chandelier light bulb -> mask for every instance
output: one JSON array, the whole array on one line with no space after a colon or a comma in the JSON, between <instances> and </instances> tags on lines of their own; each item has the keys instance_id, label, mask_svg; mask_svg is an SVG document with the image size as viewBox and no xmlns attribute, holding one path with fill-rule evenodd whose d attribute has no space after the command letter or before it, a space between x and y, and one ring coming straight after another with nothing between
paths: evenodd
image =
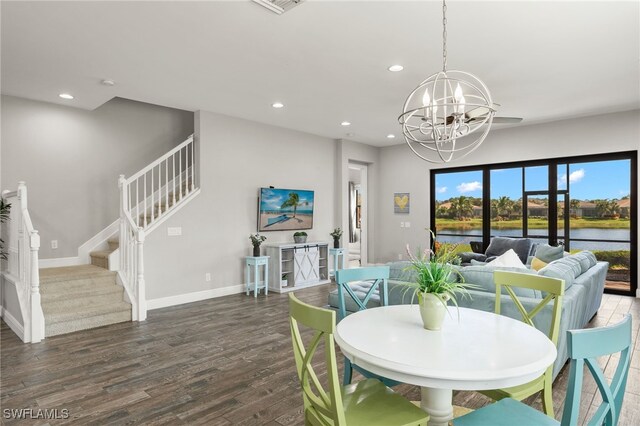
<instances>
[{"instance_id":1,"label":"chandelier light bulb","mask_svg":"<svg viewBox=\"0 0 640 426\"><path fill-rule=\"evenodd\" d=\"M461 87L459 83L458 83L454 93L455 104L454 108L454 112L457 114L464 114L465 110L465 103L466 101Z\"/></svg>"}]
</instances>

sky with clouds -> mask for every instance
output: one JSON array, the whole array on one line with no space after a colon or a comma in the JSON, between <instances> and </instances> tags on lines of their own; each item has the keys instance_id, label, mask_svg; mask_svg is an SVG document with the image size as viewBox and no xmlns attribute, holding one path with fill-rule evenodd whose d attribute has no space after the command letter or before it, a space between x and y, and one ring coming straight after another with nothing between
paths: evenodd
<instances>
[{"instance_id":1,"label":"sky with clouds","mask_svg":"<svg viewBox=\"0 0 640 426\"><path fill-rule=\"evenodd\" d=\"M630 193L630 160L625 160L570 164L568 172L565 164L558 169L558 189L566 189L569 181L571 199L619 198ZM436 182L436 200L443 200L460 196L482 197L482 171L471 171L456 173L445 173L437 175ZM494 170L491 173L491 188L492 198L507 196L515 200L522 196L522 168ZM548 171L547 166L539 166L525 168L526 191L547 190Z\"/></svg>"}]
</instances>

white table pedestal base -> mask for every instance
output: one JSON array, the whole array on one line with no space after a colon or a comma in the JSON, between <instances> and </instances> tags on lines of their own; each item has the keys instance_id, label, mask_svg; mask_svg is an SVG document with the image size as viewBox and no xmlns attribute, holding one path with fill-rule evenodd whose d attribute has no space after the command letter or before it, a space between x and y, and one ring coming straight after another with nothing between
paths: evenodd
<instances>
[{"instance_id":1,"label":"white table pedestal base","mask_svg":"<svg viewBox=\"0 0 640 426\"><path fill-rule=\"evenodd\" d=\"M447 426L453 417L452 390L444 389L438 389L423 387L421 389L421 408L430 415L430 419L427 425L432 426Z\"/></svg>"}]
</instances>

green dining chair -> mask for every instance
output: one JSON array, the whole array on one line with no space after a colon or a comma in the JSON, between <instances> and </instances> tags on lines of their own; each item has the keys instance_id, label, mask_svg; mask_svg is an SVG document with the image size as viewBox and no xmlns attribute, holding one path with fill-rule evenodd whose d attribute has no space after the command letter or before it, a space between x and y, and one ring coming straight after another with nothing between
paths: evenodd
<instances>
[{"instance_id":1,"label":"green dining chair","mask_svg":"<svg viewBox=\"0 0 640 426\"><path fill-rule=\"evenodd\" d=\"M367 267L344 269L336 271L335 278L338 289L338 319L341 320L347 316L347 296L353 301L358 311L367 309L372 296L373 296L378 289L379 306L388 306L388 290L387 281L389 277L390 270L389 266L379 266L375 267ZM349 359L344 357L344 367L343 384L347 385L351 382L354 369L365 377L378 379L388 386L392 387L400 384L399 382L380 376L351 363ZM356 282L371 282L370 286L365 292L363 287L360 293L364 293L362 297L354 290L350 284Z\"/></svg>"},{"instance_id":2,"label":"green dining chair","mask_svg":"<svg viewBox=\"0 0 640 426\"><path fill-rule=\"evenodd\" d=\"M392 390L376 379L369 379L342 387L339 382L334 339L336 324L336 315L334 311L312 306L299 301L294 295L289 294L290 324L296 368L303 394L305 424L319 426L351 426L370 425L391 426L402 425L409 426L426 425L429 417L425 412ZM323 388L313 365L313 358L321 344L324 344L326 371L328 389ZM309 343L305 346L300 328L301 325L312 330L313 335Z\"/></svg>"},{"instance_id":3,"label":"green dining chair","mask_svg":"<svg viewBox=\"0 0 640 426\"><path fill-rule=\"evenodd\" d=\"M503 399L496 403L486 406L454 420L453 426L482 426L486 425L497 426L530 425L576 426L578 422L585 363L593 377L602 398L601 404L586 424L590 426L616 426L619 420L630 364L632 328L632 317L628 313L620 323L611 326L592 329L570 330L567 334L570 357L570 372L564 409L561 422L551 418L523 403L509 398ZM620 353L616 370L609 385L595 358Z\"/></svg>"},{"instance_id":4,"label":"green dining chair","mask_svg":"<svg viewBox=\"0 0 640 426\"><path fill-rule=\"evenodd\" d=\"M538 313L548 304L553 302L550 329L547 335L552 342L557 346L559 332L562 302L565 285L564 280L541 276L503 271L494 271L494 281L496 288L495 313L501 314L502 287L504 288L522 317L523 322L535 327L533 320ZM526 384L502 389L483 391L481 393L497 401L507 397L520 401L538 392L542 392L542 398L543 410L549 417L553 418L554 414L552 393L553 371L553 364L547 368L542 376ZM533 309L527 311L512 288L521 288L537 290L547 294Z\"/></svg>"}]
</instances>

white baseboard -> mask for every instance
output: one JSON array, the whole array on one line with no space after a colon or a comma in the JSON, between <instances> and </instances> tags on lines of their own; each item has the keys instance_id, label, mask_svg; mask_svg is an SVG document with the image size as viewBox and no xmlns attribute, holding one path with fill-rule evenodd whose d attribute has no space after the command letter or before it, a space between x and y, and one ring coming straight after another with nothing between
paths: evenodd
<instances>
[{"instance_id":1,"label":"white baseboard","mask_svg":"<svg viewBox=\"0 0 640 426\"><path fill-rule=\"evenodd\" d=\"M83 264L80 257L67 257L65 258L39 259L38 264L39 268L64 267L65 266L75 266Z\"/></svg>"},{"instance_id":2,"label":"white baseboard","mask_svg":"<svg viewBox=\"0 0 640 426\"><path fill-rule=\"evenodd\" d=\"M166 297L147 300L147 310L152 310L188 303L190 303L223 296L241 293L245 291L245 285L242 284L237 285L189 293Z\"/></svg>"},{"instance_id":3,"label":"white baseboard","mask_svg":"<svg viewBox=\"0 0 640 426\"><path fill-rule=\"evenodd\" d=\"M4 320L7 325L11 328L20 339L24 342L24 330L23 325L21 325L11 313L4 308L0 306L0 315Z\"/></svg>"}]
</instances>

